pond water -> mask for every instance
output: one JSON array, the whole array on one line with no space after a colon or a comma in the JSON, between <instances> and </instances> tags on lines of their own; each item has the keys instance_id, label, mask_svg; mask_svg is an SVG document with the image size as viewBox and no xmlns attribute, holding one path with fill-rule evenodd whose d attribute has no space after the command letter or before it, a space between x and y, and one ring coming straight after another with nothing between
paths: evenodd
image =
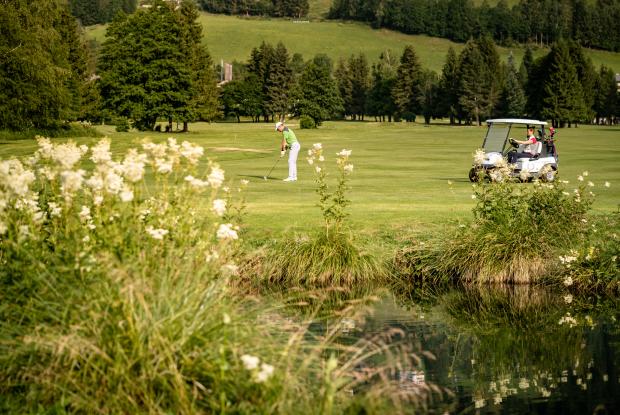
<instances>
[{"instance_id":1,"label":"pond water","mask_svg":"<svg viewBox=\"0 0 620 415\"><path fill-rule=\"evenodd\" d=\"M395 341L407 343L422 358L419 367L402 368L396 376L403 388L434 384L446 390L440 399L438 395L428 405L429 413L576 414L620 414L620 314L617 300L573 297L566 292L554 292L527 286L473 288L451 291L436 295L424 295L414 292L406 296L387 296L375 304L368 315L345 323L345 336L370 336L390 329L402 332Z\"/></svg>"}]
</instances>

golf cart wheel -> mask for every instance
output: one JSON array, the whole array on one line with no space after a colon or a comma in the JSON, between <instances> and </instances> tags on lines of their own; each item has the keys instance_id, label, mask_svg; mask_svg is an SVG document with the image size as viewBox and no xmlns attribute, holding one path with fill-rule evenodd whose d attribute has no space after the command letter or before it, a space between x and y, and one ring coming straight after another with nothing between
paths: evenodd
<instances>
[{"instance_id":1,"label":"golf cart wheel","mask_svg":"<svg viewBox=\"0 0 620 415\"><path fill-rule=\"evenodd\" d=\"M552 167L548 165L543 168L547 170L545 173L541 174L540 179L542 182L549 183L554 182L557 171Z\"/></svg>"},{"instance_id":2,"label":"golf cart wheel","mask_svg":"<svg viewBox=\"0 0 620 415\"><path fill-rule=\"evenodd\" d=\"M479 182L481 179L480 173L482 170L471 168L468 175L470 182Z\"/></svg>"}]
</instances>

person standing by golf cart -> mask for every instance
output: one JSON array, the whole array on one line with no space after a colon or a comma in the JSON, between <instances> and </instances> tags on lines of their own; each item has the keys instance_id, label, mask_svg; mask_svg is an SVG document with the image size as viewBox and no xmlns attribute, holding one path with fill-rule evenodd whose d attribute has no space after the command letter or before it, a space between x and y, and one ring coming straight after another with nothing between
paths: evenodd
<instances>
[{"instance_id":1,"label":"person standing by golf cart","mask_svg":"<svg viewBox=\"0 0 620 415\"><path fill-rule=\"evenodd\" d=\"M275 130L281 132L283 136L281 144L281 152L280 157L284 157L286 149L290 149L288 161L289 173L287 178L282 181L288 182L297 180L297 159L300 149L300 145L293 131L286 127L283 122L277 122L275 126Z\"/></svg>"},{"instance_id":2,"label":"person standing by golf cart","mask_svg":"<svg viewBox=\"0 0 620 415\"><path fill-rule=\"evenodd\" d=\"M509 142L525 146L522 152L513 152L509 153L509 163L514 163L520 158L531 158L535 156L536 150L537 139L534 135L534 128L528 128L527 133L528 139L524 141L509 138Z\"/></svg>"}]
</instances>

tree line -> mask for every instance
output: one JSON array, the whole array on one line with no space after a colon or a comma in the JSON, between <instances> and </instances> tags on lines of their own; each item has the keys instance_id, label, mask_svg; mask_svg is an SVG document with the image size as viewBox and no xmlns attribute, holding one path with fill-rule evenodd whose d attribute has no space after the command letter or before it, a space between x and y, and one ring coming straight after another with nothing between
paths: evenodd
<instances>
[{"instance_id":1,"label":"tree line","mask_svg":"<svg viewBox=\"0 0 620 415\"><path fill-rule=\"evenodd\" d=\"M69 4L71 12L80 22L84 26L106 23L110 21L115 17L117 13L122 12L128 14L132 13L136 10L138 1L136 0L69 0Z\"/></svg>"},{"instance_id":2,"label":"tree line","mask_svg":"<svg viewBox=\"0 0 620 415\"><path fill-rule=\"evenodd\" d=\"M212 120L221 114L213 62L206 48L202 43L202 27L196 20L200 13L193 1L184 1L179 9L167 2L155 0L152 7L130 14L118 14L108 28L106 40L103 44L97 64L97 74L89 68L90 53L76 19L72 16L68 5L52 0L9 0L0 11L0 23L3 35L0 39L0 129L19 131L32 129L39 130L61 129L66 121L81 120L98 121L122 118L131 119L134 127L143 130L153 130L158 120L166 119L171 130L173 120L183 124L185 131L189 122L200 120Z\"/></svg>"},{"instance_id":3,"label":"tree line","mask_svg":"<svg viewBox=\"0 0 620 415\"><path fill-rule=\"evenodd\" d=\"M234 15L255 15L279 17L290 17L299 18L308 14L309 8L309 4L308 0L199 0L199 3L203 10L213 13L222 13Z\"/></svg>"},{"instance_id":4,"label":"tree line","mask_svg":"<svg viewBox=\"0 0 620 415\"><path fill-rule=\"evenodd\" d=\"M577 41L584 46L614 51L620 51L620 0L521 0L511 8L505 0L499 0L494 7L485 2L476 7L470 0L334 0L329 14L330 18L338 19L357 20L371 23L375 27L385 27L411 34L425 34L430 36L446 38L459 42L464 42L473 37L488 35L500 44L509 45L513 42L527 43L532 42L549 45L562 39L571 39Z\"/></svg>"},{"instance_id":5,"label":"tree line","mask_svg":"<svg viewBox=\"0 0 620 415\"><path fill-rule=\"evenodd\" d=\"M37 1L11 0L0 11L0 23L6 30L0 38L0 130L61 129L65 121L86 120L94 122L128 120L139 130L154 130L163 119L171 131L173 122L181 123L185 132L190 121L248 117L256 122L303 115L317 125L332 119L364 120L368 117L383 121L415 121L420 115L427 124L436 118L449 118L451 123L479 124L489 117L530 117L550 120L558 126L580 122L617 122L620 106L614 71L602 65L597 70L576 41L556 41L547 54L535 59L531 48L527 49L519 66L511 55L507 63L501 62L495 43L489 35L469 40L459 54L450 48L441 72L437 73L422 66L413 46L407 46L400 55L386 49L373 63L362 53L333 62L327 55L319 54L307 60L299 53L291 55L283 43L275 45L264 42L252 50L246 63L236 65L235 79L217 88L215 66L202 40L202 27L197 21L199 11L193 1L184 1L179 9L161 0L155 0L155 7L140 10L131 15L119 14L110 25L100 53L95 74L88 64L90 57L78 24L66 5L50 0Z\"/></svg>"},{"instance_id":6,"label":"tree line","mask_svg":"<svg viewBox=\"0 0 620 415\"><path fill-rule=\"evenodd\" d=\"M43 0L35 2L27 0L12 0L4 3L0 10L0 24L2 36L0 36L0 128L14 130L37 129L56 129L61 126L62 120L83 119L92 116L96 93L88 68L88 50L81 39L77 22L67 7L50 0Z\"/></svg>"},{"instance_id":7,"label":"tree line","mask_svg":"<svg viewBox=\"0 0 620 415\"><path fill-rule=\"evenodd\" d=\"M311 117L318 125L326 119L344 119L363 120L369 116L382 121L415 121L420 114L426 124L437 118L449 118L451 123L480 124L489 117L529 117L551 120L556 127L574 123L613 122L620 112L620 104L613 70L604 66L597 71L578 43L565 41L556 42L547 54L535 60L531 48L527 48L520 66L511 55L506 63L501 62L495 43L488 35L468 41L459 55L450 47L441 74L422 67L413 46L407 46L400 56L389 50L382 53L372 65L363 53L340 59L335 66L326 55L318 55L306 62L298 53L291 58L282 43L275 46L265 43L254 49L239 78L222 87L223 114L239 119L244 115L256 121L268 121L286 114Z\"/></svg>"}]
</instances>

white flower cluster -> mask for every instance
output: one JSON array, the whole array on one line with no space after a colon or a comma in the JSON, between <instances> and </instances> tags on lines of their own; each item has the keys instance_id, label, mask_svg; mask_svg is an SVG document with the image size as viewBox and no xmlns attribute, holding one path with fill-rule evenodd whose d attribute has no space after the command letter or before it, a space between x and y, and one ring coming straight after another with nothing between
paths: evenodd
<instances>
[{"instance_id":1,"label":"white flower cluster","mask_svg":"<svg viewBox=\"0 0 620 415\"><path fill-rule=\"evenodd\" d=\"M211 169L209 174L207 180L212 187L212 188L217 189L221 186L225 179L224 171L216 164L214 163L210 165Z\"/></svg>"},{"instance_id":2,"label":"white flower cluster","mask_svg":"<svg viewBox=\"0 0 620 415\"><path fill-rule=\"evenodd\" d=\"M273 366L263 362L261 365L260 358L252 355L245 354L241 356L241 360L246 370L253 372L253 378L256 383L263 383L269 379L273 374L274 370Z\"/></svg>"},{"instance_id":3,"label":"white flower cluster","mask_svg":"<svg viewBox=\"0 0 620 415\"><path fill-rule=\"evenodd\" d=\"M509 180L514 166L510 165L504 158L499 158L495 164L495 169L490 170L489 174L491 181L500 183ZM528 177L530 172L525 172L528 173Z\"/></svg>"},{"instance_id":4,"label":"white flower cluster","mask_svg":"<svg viewBox=\"0 0 620 415\"><path fill-rule=\"evenodd\" d=\"M222 199L214 199L212 203L212 210L216 215L221 217L225 214L226 210L226 201Z\"/></svg>"},{"instance_id":5,"label":"white flower cluster","mask_svg":"<svg viewBox=\"0 0 620 415\"><path fill-rule=\"evenodd\" d=\"M169 232L168 230L164 229L156 229L151 226L147 226L146 229L147 233L154 239L159 240L163 240L164 236L168 234Z\"/></svg>"},{"instance_id":6,"label":"white flower cluster","mask_svg":"<svg viewBox=\"0 0 620 415\"><path fill-rule=\"evenodd\" d=\"M320 143L314 143L312 148L308 149L308 154L307 161L309 165L313 165L317 162L323 162L324 160L322 144ZM315 168L318 174L322 170L318 165Z\"/></svg>"},{"instance_id":7,"label":"white flower cluster","mask_svg":"<svg viewBox=\"0 0 620 415\"><path fill-rule=\"evenodd\" d=\"M198 179L191 175L188 175L183 179L187 182L193 187L199 189L201 189L209 186L209 182Z\"/></svg>"},{"instance_id":8,"label":"white flower cluster","mask_svg":"<svg viewBox=\"0 0 620 415\"><path fill-rule=\"evenodd\" d=\"M351 155L352 151L350 150L342 149L341 151L337 153L338 158L337 161L338 166L343 169L343 170L345 174L350 174L353 170L353 164L349 163L348 162L349 158Z\"/></svg>"},{"instance_id":9,"label":"white flower cluster","mask_svg":"<svg viewBox=\"0 0 620 415\"><path fill-rule=\"evenodd\" d=\"M572 263L578 260L579 254L578 252L572 249L571 249L568 255L560 256L559 257L561 264L565 265L566 268L570 268Z\"/></svg>"},{"instance_id":10,"label":"white flower cluster","mask_svg":"<svg viewBox=\"0 0 620 415\"><path fill-rule=\"evenodd\" d=\"M28 169L17 159L6 160L0 161L0 235L4 235L8 230L8 226L3 220L5 209L10 208L29 213L36 223L40 223L45 217L45 213L41 211L38 202L38 194L31 190L31 186L36 180L36 176L34 172Z\"/></svg>"},{"instance_id":11,"label":"white flower cluster","mask_svg":"<svg viewBox=\"0 0 620 415\"><path fill-rule=\"evenodd\" d=\"M572 328L578 324L577 320L573 317L572 318L571 314L567 312L566 315L561 318L558 323L559 325L563 325L565 324Z\"/></svg>"},{"instance_id":12,"label":"white flower cluster","mask_svg":"<svg viewBox=\"0 0 620 415\"><path fill-rule=\"evenodd\" d=\"M238 235L236 227L229 223L226 224L220 224L218 228L216 233L217 239L222 240L238 240Z\"/></svg>"},{"instance_id":13,"label":"white flower cluster","mask_svg":"<svg viewBox=\"0 0 620 415\"><path fill-rule=\"evenodd\" d=\"M477 149L474 154L473 157L474 165L477 166L481 166L485 160L486 156L484 150L480 149Z\"/></svg>"},{"instance_id":14,"label":"white flower cluster","mask_svg":"<svg viewBox=\"0 0 620 415\"><path fill-rule=\"evenodd\" d=\"M156 172L162 174L167 174L173 171L175 165L179 164L182 158L186 159L189 164L196 165L205 152L203 147L184 141L179 145L174 137L169 137L166 143L162 143L158 144L150 142L143 143L142 147L152 159L152 164Z\"/></svg>"}]
</instances>

